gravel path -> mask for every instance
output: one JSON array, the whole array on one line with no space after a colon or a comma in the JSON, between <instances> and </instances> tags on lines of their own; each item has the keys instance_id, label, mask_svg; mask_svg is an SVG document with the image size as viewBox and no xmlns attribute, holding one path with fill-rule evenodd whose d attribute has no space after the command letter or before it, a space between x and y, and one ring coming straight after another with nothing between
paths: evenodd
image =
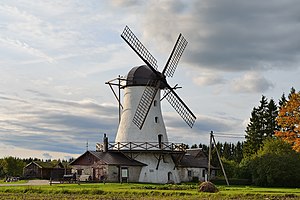
<instances>
[{"instance_id":1,"label":"gravel path","mask_svg":"<svg viewBox=\"0 0 300 200\"><path fill-rule=\"evenodd\" d=\"M26 183L21 183L17 184L19 183L7 184L0 184L0 186L16 186L31 185L49 185L49 180L30 180Z\"/></svg>"}]
</instances>

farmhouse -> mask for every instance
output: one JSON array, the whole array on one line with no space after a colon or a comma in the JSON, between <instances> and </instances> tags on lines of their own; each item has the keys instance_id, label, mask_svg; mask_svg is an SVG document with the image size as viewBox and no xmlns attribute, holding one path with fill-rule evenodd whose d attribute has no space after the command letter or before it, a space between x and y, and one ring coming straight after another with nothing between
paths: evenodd
<instances>
[{"instance_id":1,"label":"farmhouse","mask_svg":"<svg viewBox=\"0 0 300 200\"><path fill-rule=\"evenodd\" d=\"M119 152L107 152L91 151L87 151L69 164L72 166L72 172L77 174L81 181L98 181L119 182L138 182L139 175L142 168L145 164L144 164L133 159L128 158L123 154Z\"/></svg>"},{"instance_id":2,"label":"farmhouse","mask_svg":"<svg viewBox=\"0 0 300 200\"><path fill-rule=\"evenodd\" d=\"M33 161L24 167L23 172L23 176L27 178L35 178L48 179L52 178L53 179L62 178L64 174L70 173L70 170L66 164L65 166L62 162L54 160L49 162L37 161Z\"/></svg>"}]
</instances>

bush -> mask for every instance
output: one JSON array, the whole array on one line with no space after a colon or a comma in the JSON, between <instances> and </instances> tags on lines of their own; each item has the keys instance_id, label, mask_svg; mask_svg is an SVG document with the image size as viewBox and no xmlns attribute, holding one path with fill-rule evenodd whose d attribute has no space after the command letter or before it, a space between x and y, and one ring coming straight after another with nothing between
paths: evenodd
<instances>
[{"instance_id":1,"label":"bush","mask_svg":"<svg viewBox=\"0 0 300 200\"><path fill-rule=\"evenodd\" d=\"M252 180L255 185L262 186L285 187L299 187L300 177L300 158L299 154L294 151L289 144L279 139L269 139L264 142L263 148L259 151L257 156L253 157L250 163L250 169L252 176Z\"/></svg>"},{"instance_id":2,"label":"bush","mask_svg":"<svg viewBox=\"0 0 300 200\"><path fill-rule=\"evenodd\" d=\"M214 193L218 192L218 191L217 187L211 182L208 181L201 183L199 187L199 192L205 192Z\"/></svg>"},{"instance_id":3,"label":"bush","mask_svg":"<svg viewBox=\"0 0 300 200\"><path fill-rule=\"evenodd\" d=\"M252 171L253 181L255 185L261 186L284 187L299 187L300 177L300 160L298 156L290 155L281 155L268 154L258 157L252 161Z\"/></svg>"}]
</instances>

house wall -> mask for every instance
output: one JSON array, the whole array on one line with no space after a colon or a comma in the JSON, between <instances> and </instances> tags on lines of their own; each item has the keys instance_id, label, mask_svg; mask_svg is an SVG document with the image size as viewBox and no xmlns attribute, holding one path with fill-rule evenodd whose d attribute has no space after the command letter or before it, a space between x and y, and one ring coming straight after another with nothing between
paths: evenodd
<instances>
[{"instance_id":1,"label":"house wall","mask_svg":"<svg viewBox=\"0 0 300 200\"><path fill-rule=\"evenodd\" d=\"M66 170L64 168L60 168L63 166L58 166L54 168L41 168L38 166L33 162L27 166L23 169L23 176L27 178L33 178L50 179L50 178L57 179L62 178Z\"/></svg>"},{"instance_id":2,"label":"house wall","mask_svg":"<svg viewBox=\"0 0 300 200\"><path fill-rule=\"evenodd\" d=\"M144 152L140 152L136 154L131 154L127 156L133 155L134 159L143 163L147 165L147 166L142 167L139 177L139 182L154 183L166 183L170 182L179 183L181 182L179 177L178 172L174 167L175 165L170 155L168 154L163 155L163 157L160 161L159 164L158 169L156 169L158 162L159 154L157 153Z\"/></svg>"},{"instance_id":3,"label":"house wall","mask_svg":"<svg viewBox=\"0 0 300 200\"><path fill-rule=\"evenodd\" d=\"M23 176L27 178L40 178L42 177L41 170L38 166L33 163L29 164L31 165L26 166L23 170Z\"/></svg>"},{"instance_id":4,"label":"house wall","mask_svg":"<svg viewBox=\"0 0 300 200\"><path fill-rule=\"evenodd\" d=\"M189 182L194 180L196 178L194 178L195 176L198 180L199 181L204 181L205 179L205 175L207 172L205 168L201 168L185 167L180 167L178 170L179 175L182 182Z\"/></svg>"},{"instance_id":5,"label":"house wall","mask_svg":"<svg viewBox=\"0 0 300 200\"><path fill-rule=\"evenodd\" d=\"M124 167L128 169L128 182L138 182L141 169L141 167L139 166L124 166L106 165L102 165L102 167L94 165L87 166L85 165L73 165L72 172L73 173L78 173L78 170L82 171L82 175L84 175L84 177L89 176L91 176L93 181L100 181L100 178L103 174L106 178L105 182L120 182L120 169Z\"/></svg>"},{"instance_id":6,"label":"house wall","mask_svg":"<svg viewBox=\"0 0 300 200\"><path fill-rule=\"evenodd\" d=\"M128 171L129 175L129 182L137 182L139 181L140 173L141 175L142 166L136 166L132 167L129 167L128 169L129 173Z\"/></svg>"}]
</instances>

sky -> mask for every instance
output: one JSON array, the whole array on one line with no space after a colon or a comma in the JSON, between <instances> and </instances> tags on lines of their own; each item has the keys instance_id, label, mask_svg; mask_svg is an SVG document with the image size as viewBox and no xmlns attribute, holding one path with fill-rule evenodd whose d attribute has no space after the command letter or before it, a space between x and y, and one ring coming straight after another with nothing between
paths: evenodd
<instances>
[{"instance_id":1,"label":"sky","mask_svg":"<svg viewBox=\"0 0 300 200\"><path fill-rule=\"evenodd\" d=\"M120 36L125 26L129 27L158 61L159 70L163 69L179 33L183 34L188 43L173 77L168 79L169 84L181 86L176 92L197 117L194 127L189 128L167 101L162 101L163 116L170 142L191 144L208 143L210 130L216 132L216 141L227 142L243 141L246 127L253 107L258 106L262 95L277 102L283 93L288 94L292 86L299 91L300 63L300 0L272 0L268 1L254 0L189 0L113 0L109 1L83 0L1 0L0 5L0 156L33 157L49 159L77 157L88 149L95 150L95 144L102 141L103 134L107 133L110 143L114 141L118 125L118 109L117 102L106 82L119 76L125 76L132 67L144 64ZM227 135L220 138L220 134Z\"/></svg>"}]
</instances>

